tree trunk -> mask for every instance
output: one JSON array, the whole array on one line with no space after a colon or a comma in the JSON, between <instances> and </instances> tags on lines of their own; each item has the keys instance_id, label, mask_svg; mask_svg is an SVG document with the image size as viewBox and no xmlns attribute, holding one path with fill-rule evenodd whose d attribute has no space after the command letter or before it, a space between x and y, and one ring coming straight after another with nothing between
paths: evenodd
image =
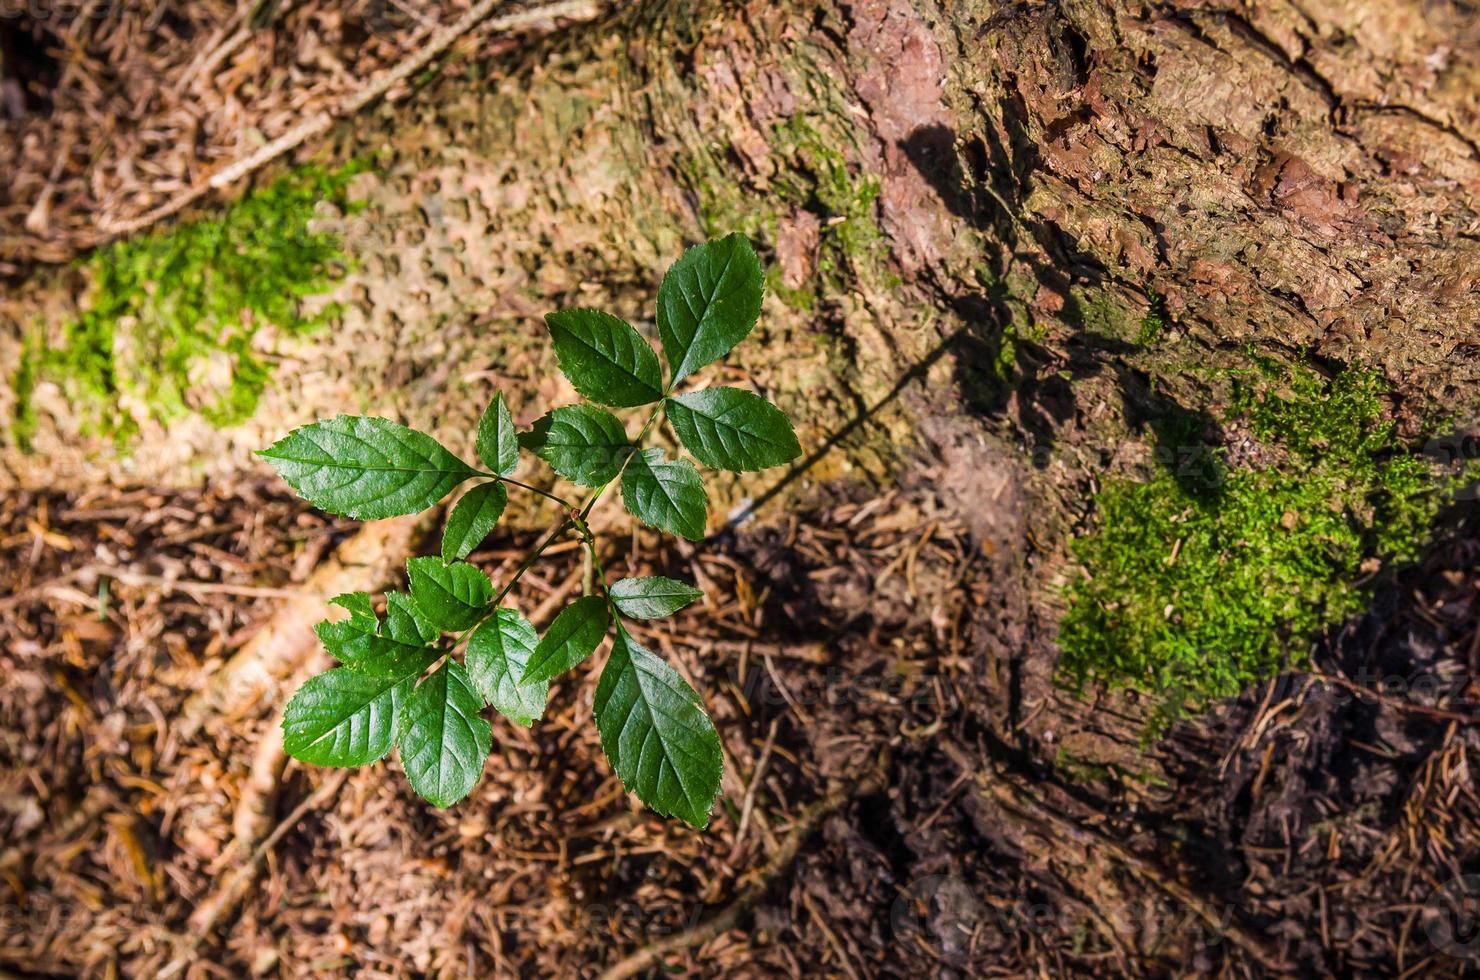
<instances>
[{"instance_id":1,"label":"tree trunk","mask_svg":"<svg viewBox=\"0 0 1480 980\"><path fill-rule=\"evenodd\" d=\"M1480 419L1480 26L1447 0L994 3L906 0L760 3L644 3L495 65L456 63L418 93L341 128L321 156L371 158L376 170L357 179L365 210L340 218L352 267L330 298L346 303L342 326L305 340L281 340L273 384L253 420L239 427L149 423L127 457L83 436L61 391L40 386L43 422L31 455L9 446L4 460L19 483L36 484L79 472L142 482L184 482L224 466L239 467L287 426L344 410L391 414L447 434L465 432L494 384L511 394L521 424L566 395L536 318L563 305L601 306L640 321L650 317L658 276L687 242L737 229L751 236L773 269L758 337L730 360L790 412L815 460L760 511L766 523L829 492L895 485L930 494L971 532L994 587L977 625L973 720L979 743L1013 766L980 800L982 832L1012 851L1064 850L1044 861L1082 897L1134 890L1174 873L1135 867L1097 830L1097 808L1041 774L1064 754L1133 772L1170 773L1176 752L1142 747L1144 709L1123 698L1094 713L1051 681L1070 539L1085 531L1089 500L1104 478L1133 479L1149 470L1155 417L1169 406L1221 418L1231 394L1218 371L1246 369L1253 354L1331 374L1346 366L1379 371L1401 438ZM6 319L21 325L40 310L54 323L85 298L74 273L41 270L6 301ZM717 516L777 485L765 474L720 487L711 510ZM1248 935L1234 941L1257 963L1279 958ZM1119 790L1148 808L1160 794L1135 781ZM959 762L974 777L991 768L975 755ZM1133 949L1156 940L1116 929Z\"/></svg>"},{"instance_id":2,"label":"tree trunk","mask_svg":"<svg viewBox=\"0 0 1480 980\"><path fill-rule=\"evenodd\" d=\"M803 413L817 438L872 404L952 337L934 372L965 376L952 393L980 410L971 423L1097 454L1117 447L1115 425L1090 434L1083 409L1107 397L1118 414L1126 375L1176 378L1185 362L1253 344L1278 356L1381 367L1415 417L1438 407L1465 421L1476 409L1477 239L1473 198L1480 181L1474 29L1446 2L1291 4L948 4L880 0L832 4L637 4L611 20L544 43L507 65L454 64L430 87L344 127L320 158L370 157L378 170L361 181L368 208L342 221L355 268L332 298L350 301L343 328L287 349L270 403L243 432L190 433L203 444L166 451L159 426L134 448L131 478L180 476L180 464L254 446L262 431L353 400L428 416L450 379L490 366L509 378L535 314L568 302L605 302L636 316L648 309L658 273L687 240L738 227L767 249L775 274L765 328L771 351L744 364L775 388L826 396ZM1015 321L1043 330L1044 374L1076 359L1097 364L1094 377L1010 389L981 371ZM87 294L70 278L42 272L7 298L11 340L38 311L57 321ZM918 405L911 419L852 453L882 474L922 433ZM1152 304L1165 308L1176 352L1126 351ZM42 439L44 462L7 457L19 473L44 473L70 447ZM52 405L61 441L76 443L64 405ZM940 385L923 385L941 396L940 415L964 415Z\"/></svg>"}]
</instances>

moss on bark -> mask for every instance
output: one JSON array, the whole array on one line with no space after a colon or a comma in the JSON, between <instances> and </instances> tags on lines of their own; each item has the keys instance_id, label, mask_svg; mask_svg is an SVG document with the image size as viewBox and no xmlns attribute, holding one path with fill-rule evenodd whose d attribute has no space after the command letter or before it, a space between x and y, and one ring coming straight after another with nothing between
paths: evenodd
<instances>
[{"instance_id":1,"label":"moss on bark","mask_svg":"<svg viewBox=\"0 0 1480 980\"><path fill-rule=\"evenodd\" d=\"M1329 380L1304 367L1291 373L1255 358L1249 371L1236 379L1223 417L1210 429L1203 414L1185 413L1156 420L1155 473L1145 482L1114 477L1094 496L1094 529L1074 542L1073 552L1084 571L1069 586L1069 607L1059 631L1063 672L1078 685L1090 681L1148 691L1155 698L1154 730L1187 709L1197 710L1291 666L1304 666L1308 647L1322 629L1362 610L1380 569L1415 559L1450 488L1434 463L1397 443L1382 400L1383 387L1372 372L1349 371Z\"/></svg>"},{"instance_id":2,"label":"moss on bark","mask_svg":"<svg viewBox=\"0 0 1480 980\"><path fill-rule=\"evenodd\" d=\"M11 434L27 450L39 424L33 398L37 384L49 383L60 388L77 413L80 431L109 439L124 453L144 422L167 424L191 412L218 426L236 425L251 417L270 378L270 352L258 349L258 332L269 326L288 338L309 333L337 318L339 307L333 303L310 311L303 300L330 288L344 257L334 234L314 228L315 215L348 211L347 184L362 168L353 163L330 172L316 166L303 167L230 205L220 217L188 221L100 249L84 263L93 283L77 314L52 329L39 325L25 336L13 383L15 406Z\"/></svg>"}]
</instances>

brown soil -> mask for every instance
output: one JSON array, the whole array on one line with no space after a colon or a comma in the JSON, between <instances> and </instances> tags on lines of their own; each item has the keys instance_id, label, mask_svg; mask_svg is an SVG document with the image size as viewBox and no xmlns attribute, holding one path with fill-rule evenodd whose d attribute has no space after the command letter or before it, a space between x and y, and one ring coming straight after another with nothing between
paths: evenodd
<instances>
[{"instance_id":1,"label":"brown soil","mask_svg":"<svg viewBox=\"0 0 1480 980\"><path fill-rule=\"evenodd\" d=\"M1473 504L1420 567L1385 574L1369 614L1329 631L1313 661L1143 746L1133 698L1079 699L1054 684L1053 616L1065 546L1100 475L1134 471L1142 404L1206 404L1196 366L1237 356L1250 341L1382 369L1406 405L1475 412L1477 118L1475 34L1423 15L1468 5L1424 2L940 4L858 0L818 17L808 5L713 6L698 30L681 3L654 4L508 59L472 56L410 100L367 113L330 140L330 152L393 151L365 214L389 238L363 241L349 324L285 359L257 428L190 441L163 425L151 437L179 453L153 468L128 460L143 489L92 489L113 466L60 424L28 484L0 500L0 975L590 976L664 940L663 967L690 976L1457 976L1478 965L1435 912L1446 884L1480 872L1480 808L1468 753L1480 747L1480 536ZM532 733L504 724L475 797L445 813L417 801L391 762L340 775L291 765L267 815L277 827L246 903L203 937L190 918L245 863L233 840L254 757L274 740L275 693L185 725L185 707L357 526L325 518L254 475L196 490L165 489L265 444L262 433L358 401L455 429L471 404L456 382L487 375L542 406L563 393L534 327L543 310L577 302L645 316L655 270L699 230L703 211L771 200L793 178L808 192L879 190L864 216L813 214L815 202L778 204L770 250L788 286L815 285L818 311L776 304L742 371L796 412L820 458L780 527L745 525L698 548L620 532L608 540L608 568L658 570L701 582L709 603L644 634L705 695L730 759L721 808L703 835L645 813L612 776L589 718L597 662L556 687L548 716ZM16 164L0 195L0 277L74 257L107 223L139 215L346 93L427 36L398 2L202 2L143 19L1 21L0 156ZM571 550L528 575L516 599L529 611L583 575ZM796 117L844 150L846 188L825 185L830 160L775 138ZM23 311L58 323L79 298L72 276L45 273ZM513 526L476 557L492 574L506 573L533 535ZM1164 343L1132 343L1154 298L1169 314ZM1013 380L996 378L1008 322L1047 330L1017 337ZM1233 426L1234 461L1264 466L1268 450ZM862 472L899 485L883 497L848 489ZM823 248L838 217L864 244ZM399 20L386 34L365 28L373 12ZM755 487L721 486L727 506ZM483 56L519 41L477 40Z\"/></svg>"},{"instance_id":2,"label":"brown soil","mask_svg":"<svg viewBox=\"0 0 1480 980\"><path fill-rule=\"evenodd\" d=\"M286 0L248 4L211 0L168 2L146 4L8 4L0 17L0 155L14 168L0 190L0 275L36 262L62 262L109 236L108 228L140 216L354 90L367 77L408 54L439 25L453 22L470 4L462 0L407 6L382 0ZM500 50L508 43L501 39L486 43L484 53Z\"/></svg>"},{"instance_id":3,"label":"brown soil","mask_svg":"<svg viewBox=\"0 0 1480 980\"><path fill-rule=\"evenodd\" d=\"M392 763L360 769L271 848L257 888L242 911L186 961L189 975L595 975L633 950L684 932L731 902L817 799L839 792L841 801L733 930L666 960L683 975L900 976L1027 975L1459 975L1464 961L1436 955L1421 908L1442 883L1480 867L1480 805L1466 764L1480 737L1455 689L1480 656L1480 536L1462 534L1385 588L1372 614L1332 632L1315 659L1321 671L1370 689L1384 676L1380 702L1309 673L1286 676L1149 747L1147 757L1169 774L1165 785L1033 758L1014 744L992 705L1009 660L1043 641L1015 623L980 545L926 493L901 491L874 500L822 502L779 528L741 529L697 549L663 546L645 533L613 542L608 567L689 575L705 585L709 603L646 635L705 692L730 757L724 802L707 834L645 814L614 780L588 718L594 668L556 687L548 716L531 733L497 723L495 752L471 801L439 813L414 798ZM182 704L354 524L328 521L271 487L247 484L195 492L11 496L0 524L5 589L0 724L4 770L0 964L31 975L152 976L189 949L191 911L239 860L231 849L233 813L274 704L258 704L184 739L173 722ZM583 571L571 551L543 563L519 594L526 608ZM274 810L278 821L334 773L292 767ZM513 561L526 536L507 531L476 559L493 571Z\"/></svg>"}]
</instances>

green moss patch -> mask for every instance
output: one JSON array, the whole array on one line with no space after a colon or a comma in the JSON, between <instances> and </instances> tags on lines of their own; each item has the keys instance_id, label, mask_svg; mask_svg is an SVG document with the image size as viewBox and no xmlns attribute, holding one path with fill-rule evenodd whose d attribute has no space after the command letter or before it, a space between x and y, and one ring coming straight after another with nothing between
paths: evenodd
<instances>
[{"instance_id":1,"label":"green moss patch","mask_svg":"<svg viewBox=\"0 0 1480 980\"><path fill-rule=\"evenodd\" d=\"M1148 292L1150 307L1147 313L1141 318L1135 341L1139 346L1148 346L1154 344L1160 339L1166 324L1166 307L1165 298L1152 292Z\"/></svg>"},{"instance_id":2,"label":"green moss patch","mask_svg":"<svg viewBox=\"0 0 1480 980\"><path fill-rule=\"evenodd\" d=\"M253 344L259 329L270 323L285 335L301 334L325 324L340 312L333 304L308 315L301 300L326 290L344 269L338 235L309 228L316 204L327 201L349 212L348 182L365 167L355 164L334 171L305 167L237 201L218 219L187 222L99 249L84 264L95 282L91 300L82 314L58 328L37 331L26 339L15 383L18 408L13 430L24 446L37 425L31 396L40 381L55 381L85 418L89 429L123 443L138 429L138 411L163 422L193 412L218 425L232 425L250 417L269 380L270 362Z\"/></svg>"},{"instance_id":3,"label":"green moss patch","mask_svg":"<svg viewBox=\"0 0 1480 980\"><path fill-rule=\"evenodd\" d=\"M785 202L817 212L823 221L817 272L825 288L837 288L849 272L880 275L887 250L875 216L881 188L878 178L868 173L854 174L836 142L825 135L823 129L799 114L776 128L773 146L792 162L794 170L782 173L776 181L776 194Z\"/></svg>"},{"instance_id":4,"label":"green moss patch","mask_svg":"<svg viewBox=\"0 0 1480 980\"><path fill-rule=\"evenodd\" d=\"M888 248L877 220L880 179L849 164L843 149L853 146L857 136L839 120L846 115L837 92L822 97L835 111L813 115L798 114L773 127L771 143L776 171L763 189L752 191L737 185L723 158L701 153L679 161L698 197L703 220L710 236L738 231L760 241L775 242L782 214L796 209L814 213L821 222L816 268L810 280L795 289L780 283L778 267L771 269L767 286L794 308L810 312L820 297L845 292L860 278L891 289L898 281L887 269Z\"/></svg>"},{"instance_id":5,"label":"green moss patch","mask_svg":"<svg viewBox=\"0 0 1480 980\"><path fill-rule=\"evenodd\" d=\"M1230 462L1228 449L1199 442L1192 428L1158 427L1160 471L1147 481L1111 480L1094 498L1099 527L1072 547L1086 574L1068 588L1069 609L1060 626L1061 670L1075 684L1092 681L1147 691L1158 700L1157 725L1179 712L1229 695L1303 657L1309 641L1325 626L1364 608L1367 584L1381 565L1415 558L1442 500L1442 487L1428 461L1395 444L1392 424L1383 418L1381 385L1375 375L1351 370L1329 380L1304 367L1287 375L1265 362L1235 380L1228 430L1251 434L1258 451Z\"/></svg>"}]
</instances>

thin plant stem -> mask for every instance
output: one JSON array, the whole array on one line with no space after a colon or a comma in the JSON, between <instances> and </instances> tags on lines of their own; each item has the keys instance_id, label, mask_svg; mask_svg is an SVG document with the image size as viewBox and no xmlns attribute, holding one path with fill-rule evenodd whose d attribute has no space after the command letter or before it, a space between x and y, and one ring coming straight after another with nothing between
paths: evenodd
<instances>
[{"instance_id":1,"label":"thin plant stem","mask_svg":"<svg viewBox=\"0 0 1480 980\"><path fill-rule=\"evenodd\" d=\"M627 455L617 473L610 479L594 491L580 511L579 516L583 522L589 516L595 505L609 486L620 478L629 464L632 456L641 451L641 443L656 422L663 409L663 402L660 401L647 420L632 445L633 452Z\"/></svg>"},{"instance_id":2,"label":"thin plant stem","mask_svg":"<svg viewBox=\"0 0 1480 980\"><path fill-rule=\"evenodd\" d=\"M587 548L601 584L603 595L611 602L605 571L597 550L594 535L586 520L601 497L610 486L620 478L634 454L640 451L641 444L662 413L663 403L659 402L633 442L633 452L628 455L615 475L595 490L580 509L567 499L520 481L493 474L481 474L511 485L533 492L560 504L567 511L564 519L534 548L522 560L519 566L490 603L487 612L472 626L458 635L448 653L456 651L472 633L497 612L500 603L546 550L564 533L573 528L579 532Z\"/></svg>"},{"instance_id":3,"label":"thin plant stem","mask_svg":"<svg viewBox=\"0 0 1480 980\"><path fill-rule=\"evenodd\" d=\"M540 544L527 553L517 569L489 604L486 612L471 626L458 635L449 649L449 653L456 651L470 635L498 611L499 604L546 550L566 531L576 525L568 516L548 534Z\"/></svg>"},{"instance_id":4,"label":"thin plant stem","mask_svg":"<svg viewBox=\"0 0 1480 980\"><path fill-rule=\"evenodd\" d=\"M535 493L559 504L567 510L573 509L574 503L565 498L540 488L508 477L498 476L494 478L503 483Z\"/></svg>"}]
</instances>

